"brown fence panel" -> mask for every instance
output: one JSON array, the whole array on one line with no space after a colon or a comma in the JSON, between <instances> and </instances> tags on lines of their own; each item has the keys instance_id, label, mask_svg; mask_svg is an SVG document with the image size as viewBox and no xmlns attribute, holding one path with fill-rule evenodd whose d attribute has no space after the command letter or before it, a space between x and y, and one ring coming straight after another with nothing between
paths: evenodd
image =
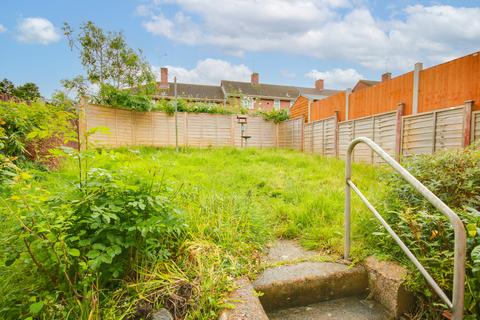
<instances>
[{"instance_id":1,"label":"brown fence panel","mask_svg":"<svg viewBox=\"0 0 480 320\"><path fill-rule=\"evenodd\" d=\"M311 123L309 124L305 124L304 127L304 140L303 151L309 153L313 153L313 129L313 124Z\"/></svg>"},{"instance_id":2,"label":"brown fence panel","mask_svg":"<svg viewBox=\"0 0 480 320\"><path fill-rule=\"evenodd\" d=\"M477 142L480 141L480 112L473 112L472 117L472 135L473 139L472 140Z\"/></svg>"},{"instance_id":3,"label":"brown fence panel","mask_svg":"<svg viewBox=\"0 0 480 320\"><path fill-rule=\"evenodd\" d=\"M396 113L385 113L375 117L374 128L374 141L380 146L389 154L392 156L394 156L396 152L396 136L397 128ZM383 163L384 161L374 152L374 163Z\"/></svg>"},{"instance_id":4,"label":"brown fence panel","mask_svg":"<svg viewBox=\"0 0 480 320\"><path fill-rule=\"evenodd\" d=\"M430 154L441 149L451 149L462 148L463 144L464 112L465 107L457 107L448 109L408 116L403 118L402 140L402 152L403 156L409 156L415 154Z\"/></svg>"},{"instance_id":5,"label":"brown fence panel","mask_svg":"<svg viewBox=\"0 0 480 320\"><path fill-rule=\"evenodd\" d=\"M462 104L468 100L473 100L477 111L480 107L480 55L478 52L454 60L425 69L420 72L419 91L419 112L428 112L452 106L457 106Z\"/></svg>"},{"instance_id":6,"label":"brown fence panel","mask_svg":"<svg viewBox=\"0 0 480 320\"><path fill-rule=\"evenodd\" d=\"M396 110L398 103L405 103L405 114L410 114L412 109L413 89L413 72L409 72L402 75L380 83L374 86L362 89L352 93L349 98L349 115L348 119L351 120L369 116L376 114L388 112Z\"/></svg>"},{"instance_id":7,"label":"brown fence panel","mask_svg":"<svg viewBox=\"0 0 480 320\"><path fill-rule=\"evenodd\" d=\"M331 117L338 111L338 118L340 122L345 120L346 92L340 92L336 94L321 100L316 101L311 104L311 121L315 121Z\"/></svg>"},{"instance_id":8,"label":"brown fence panel","mask_svg":"<svg viewBox=\"0 0 480 320\"><path fill-rule=\"evenodd\" d=\"M303 126L304 122L303 118L294 119L285 121L278 124L278 147L292 149L301 150L303 146Z\"/></svg>"},{"instance_id":9,"label":"brown fence panel","mask_svg":"<svg viewBox=\"0 0 480 320\"><path fill-rule=\"evenodd\" d=\"M338 138L339 158L345 160L347 152L348 146L353 139L354 137L354 128L355 122L353 121L347 121L345 122L340 122L338 125Z\"/></svg>"},{"instance_id":10,"label":"brown fence panel","mask_svg":"<svg viewBox=\"0 0 480 320\"><path fill-rule=\"evenodd\" d=\"M304 126L304 151L306 152L329 156L336 156L336 117L331 117L326 119L313 122Z\"/></svg>"},{"instance_id":11,"label":"brown fence panel","mask_svg":"<svg viewBox=\"0 0 480 320\"><path fill-rule=\"evenodd\" d=\"M348 146L353 139L360 137L366 137L371 139L393 157L395 154L396 128L396 112L389 112L368 117L339 123L338 128L339 142L339 156L341 159L345 159ZM382 161L369 147L363 144L356 145L353 155L353 160L371 163L381 163Z\"/></svg>"},{"instance_id":12,"label":"brown fence panel","mask_svg":"<svg viewBox=\"0 0 480 320\"><path fill-rule=\"evenodd\" d=\"M245 135L250 136L247 142L247 146L263 148L264 147L276 147L276 125L274 122L265 120L261 117L248 117L246 126ZM235 117L234 122L237 127L236 130L236 141L239 142L234 145L241 146L241 134L240 125L236 124L236 119Z\"/></svg>"},{"instance_id":13,"label":"brown fence panel","mask_svg":"<svg viewBox=\"0 0 480 320\"><path fill-rule=\"evenodd\" d=\"M295 102L293 106L290 109L290 117L293 118L304 117L305 120L308 121L308 106L309 102L308 98L300 96Z\"/></svg>"},{"instance_id":14,"label":"brown fence panel","mask_svg":"<svg viewBox=\"0 0 480 320\"><path fill-rule=\"evenodd\" d=\"M94 145L111 147L135 145L164 146L174 146L176 141L175 117L162 112L140 112L93 105L86 105L85 109L86 130L101 127L108 128L108 132L98 131L89 139ZM241 146L241 131L235 115L230 115L182 113L177 113L178 142L180 146L206 147L211 146ZM251 136L246 145L257 147L275 147L277 139L276 134L276 124L270 121L266 121L260 117L248 117L245 134ZM301 149L298 145L298 132L295 133L293 147ZM298 123L294 123L298 131Z\"/></svg>"}]
</instances>

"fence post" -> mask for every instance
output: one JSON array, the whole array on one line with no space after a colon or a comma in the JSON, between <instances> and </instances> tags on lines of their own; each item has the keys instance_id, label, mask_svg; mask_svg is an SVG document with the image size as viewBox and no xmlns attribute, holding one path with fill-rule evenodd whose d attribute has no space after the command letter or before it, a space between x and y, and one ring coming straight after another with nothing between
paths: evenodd
<instances>
[{"instance_id":1,"label":"fence post","mask_svg":"<svg viewBox=\"0 0 480 320\"><path fill-rule=\"evenodd\" d=\"M310 98L308 98L308 115L307 120L308 122L306 123L310 123L311 121L311 102L312 102Z\"/></svg>"},{"instance_id":2,"label":"fence post","mask_svg":"<svg viewBox=\"0 0 480 320\"><path fill-rule=\"evenodd\" d=\"M86 132L87 127L86 118L87 98L82 96L80 99L80 102L78 112L78 145L79 151L84 151L87 149Z\"/></svg>"},{"instance_id":3,"label":"fence post","mask_svg":"<svg viewBox=\"0 0 480 320\"><path fill-rule=\"evenodd\" d=\"M467 100L469 101L465 101L465 113L464 118L463 147L468 147L471 143L471 138L472 118L472 110L474 101L472 100Z\"/></svg>"},{"instance_id":4,"label":"fence post","mask_svg":"<svg viewBox=\"0 0 480 320\"><path fill-rule=\"evenodd\" d=\"M414 71L413 88L413 92L412 97L413 95L412 108L412 114L416 115L418 112L419 90L420 76L420 72L423 68L423 64L421 62L417 62L414 66Z\"/></svg>"},{"instance_id":5,"label":"fence post","mask_svg":"<svg viewBox=\"0 0 480 320\"><path fill-rule=\"evenodd\" d=\"M278 148L279 146L279 127L280 123L276 123L275 126L275 147Z\"/></svg>"},{"instance_id":6,"label":"fence post","mask_svg":"<svg viewBox=\"0 0 480 320\"><path fill-rule=\"evenodd\" d=\"M397 106L396 119L396 125L395 146L395 158L399 163L402 153L402 118L404 114L405 104L400 102Z\"/></svg>"},{"instance_id":7,"label":"fence post","mask_svg":"<svg viewBox=\"0 0 480 320\"><path fill-rule=\"evenodd\" d=\"M338 158L339 156L339 111L337 110L338 111L334 111L335 115L335 119L334 140L334 147L335 157Z\"/></svg>"},{"instance_id":8,"label":"fence post","mask_svg":"<svg viewBox=\"0 0 480 320\"><path fill-rule=\"evenodd\" d=\"M184 147L188 147L188 138L189 134L188 125L188 112L184 112Z\"/></svg>"},{"instance_id":9,"label":"fence post","mask_svg":"<svg viewBox=\"0 0 480 320\"><path fill-rule=\"evenodd\" d=\"M345 120L348 121L349 119L350 104L349 101L350 94L352 93L352 89L348 88L346 91L346 97L345 106L346 104L345 113Z\"/></svg>"},{"instance_id":10,"label":"fence post","mask_svg":"<svg viewBox=\"0 0 480 320\"><path fill-rule=\"evenodd\" d=\"M301 122L301 147L300 151L304 152L304 131L305 119L302 115Z\"/></svg>"}]
</instances>

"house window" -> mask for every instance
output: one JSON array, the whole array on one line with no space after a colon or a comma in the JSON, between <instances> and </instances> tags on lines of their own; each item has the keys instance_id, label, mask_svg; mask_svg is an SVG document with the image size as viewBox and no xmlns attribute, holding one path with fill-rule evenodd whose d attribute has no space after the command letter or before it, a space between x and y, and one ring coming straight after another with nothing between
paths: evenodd
<instances>
[{"instance_id":1,"label":"house window","mask_svg":"<svg viewBox=\"0 0 480 320\"><path fill-rule=\"evenodd\" d=\"M275 110L279 110L280 108L280 100L276 99L274 101L274 108Z\"/></svg>"},{"instance_id":2,"label":"house window","mask_svg":"<svg viewBox=\"0 0 480 320\"><path fill-rule=\"evenodd\" d=\"M242 105L243 107L251 110L254 109L254 99L253 99L250 97L243 97L242 100Z\"/></svg>"}]
</instances>

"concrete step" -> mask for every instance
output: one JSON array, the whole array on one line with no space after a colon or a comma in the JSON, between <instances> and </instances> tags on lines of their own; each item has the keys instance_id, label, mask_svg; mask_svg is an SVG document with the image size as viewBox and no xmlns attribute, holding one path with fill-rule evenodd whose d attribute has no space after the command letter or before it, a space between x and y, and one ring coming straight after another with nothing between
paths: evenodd
<instances>
[{"instance_id":1,"label":"concrete step","mask_svg":"<svg viewBox=\"0 0 480 320\"><path fill-rule=\"evenodd\" d=\"M255 290L261 292L260 300L265 310L267 311L307 305L336 298L353 296L358 295L366 295L368 288L368 275L366 269L361 266L351 267L340 263L322 262L303 262L291 265L285 265L269 268L264 271L253 284Z\"/></svg>"},{"instance_id":2,"label":"concrete step","mask_svg":"<svg viewBox=\"0 0 480 320\"><path fill-rule=\"evenodd\" d=\"M270 320L379 320L392 319L388 312L379 304L371 300L366 300L356 297L347 297L304 306L274 311L267 314Z\"/></svg>"}]
</instances>

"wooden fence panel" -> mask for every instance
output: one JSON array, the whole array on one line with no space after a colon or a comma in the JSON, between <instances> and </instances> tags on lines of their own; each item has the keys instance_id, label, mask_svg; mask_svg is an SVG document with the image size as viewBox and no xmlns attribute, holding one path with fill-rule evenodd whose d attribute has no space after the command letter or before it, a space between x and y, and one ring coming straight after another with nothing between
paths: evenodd
<instances>
[{"instance_id":1,"label":"wooden fence panel","mask_svg":"<svg viewBox=\"0 0 480 320\"><path fill-rule=\"evenodd\" d=\"M373 116L339 123L339 157L344 160L349 143L355 138L364 137L370 138L392 156L396 155L395 154L396 126L396 112L389 112ZM369 147L364 144L360 144L355 147L352 160L370 163L381 163L382 161Z\"/></svg>"},{"instance_id":2,"label":"wooden fence panel","mask_svg":"<svg viewBox=\"0 0 480 320\"><path fill-rule=\"evenodd\" d=\"M459 149L463 147L464 116L465 108L461 107L461 108L451 110L439 111L437 112L435 141L435 151L445 149Z\"/></svg>"},{"instance_id":3,"label":"wooden fence panel","mask_svg":"<svg viewBox=\"0 0 480 320\"><path fill-rule=\"evenodd\" d=\"M451 149L462 148L463 143L464 114L465 110L464 106L426 113L404 117L403 119L402 142L402 152L403 156L409 156L415 154L429 154L433 153L437 150L444 149Z\"/></svg>"},{"instance_id":4,"label":"wooden fence panel","mask_svg":"<svg viewBox=\"0 0 480 320\"><path fill-rule=\"evenodd\" d=\"M304 121L303 118L299 118L295 119L289 120L279 123L278 134L279 135L278 140L278 147L285 148L301 150L303 146L303 125Z\"/></svg>"},{"instance_id":5,"label":"wooden fence panel","mask_svg":"<svg viewBox=\"0 0 480 320\"><path fill-rule=\"evenodd\" d=\"M92 135L90 140L94 145L115 147L122 146L139 145L162 146L175 146L175 117L162 112L140 112L93 105L88 105L84 107L85 112L86 130L99 127L107 127L109 132L99 131ZM180 146L206 147L211 146L241 146L240 126L237 122L236 115L177 113L178 141ZM275 147L277 139L277 125L270 121L266 121L261 117L248 117L245 134L251 136L247 145L257 147ZM296 127L291 145L298 149L302 148L298 144L302 139L300 131L300 141L298 135L298 121L292 123Z\"/></svg>"},{"instance_id":6,"label":"wooden fence panel","mask_svg":"<svg viewBox=\"0 0 480 320\"><path fill-rule=\"evenodd\" d=\"M341 122L338 124L339 128L338 137L338 141L339 147L338 145L339 153L339 158L345 160L348 147L349 143L353 140L354 136L354 121L349 121L345 122Z\"/></svg>"},{"instance_id":7,"label":"wooden fence panel","mask_svg":"<svg viewBox=\"0 0 480 320\"><path fill-rule=\"evenodd\" d=\"M374 141L387 152L390 156L395 156L396 148L396 134L397 130L396 119L396 112L392 113L388 113L376 116L374 124ZM374 152L374 163L383 163L384 161Z\"/></svg>"},{"instance_id":8,"label":"wooden fence panel","mask_svg":"<svg viewBox=\"0 0 480 320\"><path fill-rule=\"evenodd\" d=\"M312 151L313 153L323 155L324 153L324 124L325 124L323 120L321 120L312 123Z\"/></svg>"},{"instance_id":9,"label":"wooden fence panel","mask_svg":"<svg viewBox=\"0 0 480 320\"><path fill-rule=\"evenodd\" d=\"M318 154L328 156L336 156L336 117L331 117L326 119L313 122L309 124L305 124L304 129L304 151L306 152Z\"/></svg>"},{"instance_id":10,"label":"wooden fence panel","mask_svg":"<svg viewBox=\"0 0 480 320\"><path fill-rule=\"evenodd\" d=\"M247 141L247 146L263 148L264 147L276 147L276 124L271 121L267 121L260 117L248 117L247 122L245 135L252 137ZM238 124L239 129L237 132L240 139L240 127ZM240 143L237 145L240 146Z\"/></svg>"},{"instance_id":11,"label":"wooden fence panel","mask_svg":"<svg viewBox=\"0 0 480 320\"><path fill-rule=\"evenodd\" d=\"M472 140L476 142L480 141L480 112L473 112L472 117L472 135L473 139Z\"/></svg>"},{"instance_id":12,"label":"wooden fence panel","mask_svg":"<svg viewBox=\"0 0 480 320\"><path fill-rule=\"evenodd\" d=\"M312 123L310 124L305 124L304 127L304 140L303 151L308 153L312 153L313 151L313 140L314 142L313 135L313 125Z\"/></svg>"}]
</instances>

